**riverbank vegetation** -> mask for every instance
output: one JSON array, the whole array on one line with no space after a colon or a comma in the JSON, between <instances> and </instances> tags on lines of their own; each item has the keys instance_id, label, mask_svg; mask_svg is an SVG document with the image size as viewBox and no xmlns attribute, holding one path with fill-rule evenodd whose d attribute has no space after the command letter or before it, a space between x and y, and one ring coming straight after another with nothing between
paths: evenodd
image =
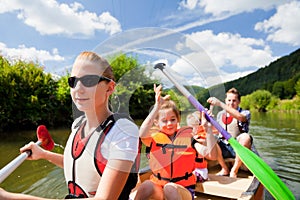
<instances>
[{"instance_id":1,"label":"riverbank vegetation","mask_svg":"<svg viewBox=\"0 0 300 200\"><path fill-rule=\"evenodd\" d=\"M278 111L281 112L300 112L300 93L298 93L291 99L282 99L282 100L277 96L274 95L270 92L266 90L258 90L246 96L242 96L241 105L242 108L246 109L255 110L261 112L267 112L265 111L274 112Z\"/></svg>"},{"instance_id":2,"label":"riverbank vegetation","mask_svg":"<svg viewBox=\"0 0 300 200\"><path fill-rule=\"evenodd\" d=\"M0 55L0 94L1 98L0 107L0 132L21 129L34 129L37 125L42 124L51 127L70 127L74 117L80 114L72 104L67 79L70 73L66 71L66 75L59 77L44 72L43 68L37 62L27 62L19 60L10 62ZM245 77L223 84L226 90L232 87L236 87L242 94L242 108L261 111L300 111L300 49L290 55L277 60L266 67ZM138 62L138 58L121 54L108 58L115 73L116 81L118 84L115 94L111 99L111 107L114 111L130 113L130 116L134 119L144 119L148 114L150 109L154 102L153 84L161 82L158 80L151 80L152 72L148 70ZM164 90L164 94L170 94L172 99L176 101L182 111L190 110L191 106L186 98L181 95L174 87ZM206 89L198 86L188 86L198 100L206 107L208 107L206 100L209 96L209 91L218 86ZM221 96L217 98L224 99Z\"/></svg>"}]
</instances>

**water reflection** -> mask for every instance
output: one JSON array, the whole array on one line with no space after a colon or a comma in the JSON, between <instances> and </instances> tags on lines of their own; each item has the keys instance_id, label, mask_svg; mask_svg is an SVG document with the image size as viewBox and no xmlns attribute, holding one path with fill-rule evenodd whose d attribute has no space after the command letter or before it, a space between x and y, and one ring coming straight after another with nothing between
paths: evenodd
<instances>
[{"instance_id":1,"label":"water reflection","mask_svg":"<svg viewBox=\"0 0 300 200\"><path fill-rule=\"evenodd\" d=\"M251 132L255 139L255 144L261 156L266 163L268 163L275 172L292 191L296 197L296 199L300 199L300 154L299 150L300 142L300 126L297 119L298 118L295 114L287 113L252 113ZM271 199L269 196L267 199Z\"/></svg>"},{"instance_id":2,"label":"water reflection","mask_svg":"<svg viewBox=\"0 0 300 200\"><path fill-rule=\"evenodd\" d=\"M47 197L48 198L58 197L62 198L67 195L66 194L67 192L66 185L62 169L56 167L51 170L49 174L43 178L38 180L27 189L23 193L30 194L31 194L35 196Z\"/></svg>"}]
</instances>

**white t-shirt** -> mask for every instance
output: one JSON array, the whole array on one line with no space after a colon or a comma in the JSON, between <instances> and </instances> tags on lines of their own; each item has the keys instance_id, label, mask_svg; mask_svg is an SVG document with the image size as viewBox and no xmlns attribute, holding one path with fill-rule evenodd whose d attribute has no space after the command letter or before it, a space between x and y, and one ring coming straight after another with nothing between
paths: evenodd
<instances>
[{"instance_id":1,"label":"white t-shirt","mask_svg":"<svg viewBox=\"0 0 300 200\"><path fill-rule=\"evenodd\" d=\"M70 135L65 148L64 153L64 171L65 177L67 184L70 182L74 182L82 188L89 197L93 197L93 195L97 189L100 181L101 177L97 170L95 166L95 150L99 137L99 132L94 132L89 139L80 155L74 159L72 155L73 142L77 132L79 128L78 127L72 129L72 133ZM102 144L101 145L101 153L103 157L107 160L113 159L134 161L138 153L139 143L138 127L134 123L129 120L125 118L120 118L122 119L117 120L113 126L106 135ZM73 127L80 121L80 119L76 119L73 124L72 128Z\"/></svg>"}]
</instances>

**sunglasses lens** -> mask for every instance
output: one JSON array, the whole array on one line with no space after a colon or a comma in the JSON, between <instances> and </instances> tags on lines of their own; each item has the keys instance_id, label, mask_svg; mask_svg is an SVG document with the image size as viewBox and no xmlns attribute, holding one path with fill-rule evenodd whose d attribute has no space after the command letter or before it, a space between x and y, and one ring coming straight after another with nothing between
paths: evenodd
<instances>
[{"instance_id":1,"label":"sunglasses lens","mask_svg":"<svg viewBox=\"0 0 300 200\"><path fill-rule=\"evenodd\" d=\"M100 82L105 80L106 81L112 81L108 78L96 75L88 75L78 78L74 76L75 77L69 77L68 79L68 83L71 88L75 88L78 81L79 81L86 87L92 87L96 85Z\"/></svg>"},{"instance_id":2,"label":"sunglasses lens","mask_svg":"<svg viewBox=\"0 0 300 200\"><path fill-rule=\"evenodd\" d=\"M96 75L86 75L88 76L84 76L80 78L81 83L86 87L92 87L98 84L98 83L100 79L100 77Z\"/></svg>"},{"instance_id":3,"label":"sunglasses lens","mask_svg":"<svg viewBox=\"0 0 300 200\"><path fill-rule=\"evenodd\" d=\"M74 88L75 86L76 77L69 77L68 79L68 83L71 88Z\"/></svg>"}]
</instances>

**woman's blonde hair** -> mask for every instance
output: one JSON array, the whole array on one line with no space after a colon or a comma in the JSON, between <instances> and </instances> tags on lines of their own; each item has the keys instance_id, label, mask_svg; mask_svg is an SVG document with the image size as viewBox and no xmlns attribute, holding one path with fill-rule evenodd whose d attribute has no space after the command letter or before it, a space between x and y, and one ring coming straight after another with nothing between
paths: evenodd
<instances>
[{"instance_id":1,"label":"woman's blonde hair","mask_svg":"<svg viewBox=\"0 0 300 200\"><path fill-rule=\"evenodd\" d=\"M81 52L77 57L74 63L81 61L87 61L100 67L103 71L102 76L104 76L115 81L115 80L112 68L109 63L108 63L106 59L103 58L94 52L88 51L83 51L85 52Z\"/></svg>"}]
</instances>

